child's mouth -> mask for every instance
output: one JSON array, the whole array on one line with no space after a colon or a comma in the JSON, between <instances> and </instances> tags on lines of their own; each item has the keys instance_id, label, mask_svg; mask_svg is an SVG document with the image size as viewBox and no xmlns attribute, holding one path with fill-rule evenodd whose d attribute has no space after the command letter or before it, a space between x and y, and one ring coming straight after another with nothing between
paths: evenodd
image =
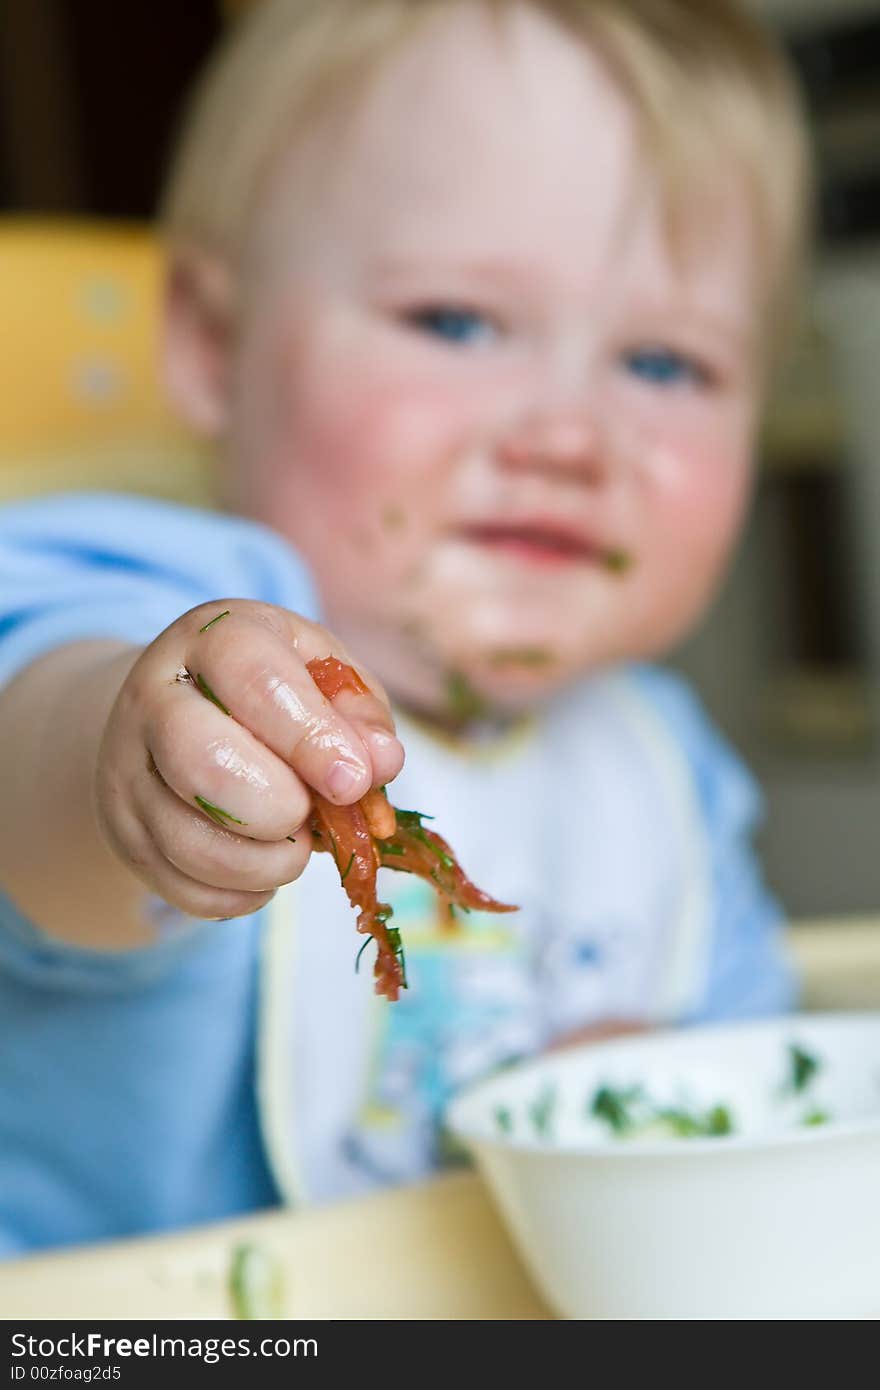
<instances>
[{"instance_id":1,"label":"child's mouth","mask_svg":"<svg viewBox=\"0 0 880 1390\"><path fill-rule=\"evenodd\" d=\"M466 541L518 559L528 564L546 567L557 567L588 564L613 569L619 568L620 550L600 545L582 535L559 526L539 523L516 524L494 523L480 523L463 528L462 535Z\"/></svg>"}]
</instances>

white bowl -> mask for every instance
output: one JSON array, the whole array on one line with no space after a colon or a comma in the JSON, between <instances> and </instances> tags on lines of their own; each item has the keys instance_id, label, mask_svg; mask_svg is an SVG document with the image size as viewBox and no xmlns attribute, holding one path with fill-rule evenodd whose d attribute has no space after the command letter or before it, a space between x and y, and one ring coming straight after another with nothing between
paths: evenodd
<instances>
[{"instance_id":1,"label":"white bowl","mask_svg":"<svg viewBox=\"0 0 880 1390\"><path fill-rule=\"evenodd\" d=\"M872 1318L880 1316L880 1013L805 1015L744 1024L664 1032L572 1049L512 1067L461 1094L449 1108L449 1127L472 1152L528 1268L551 1306L563 1317L603 1319L733 1319ZM724 1137L621 1140L588 1113L597 1088L635 1083L666 1104L682 1098L705 1107L724 1101L735 1118L735 1132ZM803 1096L783 1095L791 1043L816 1056L822 1065ZM804 1127L804 1113L817 1107L830 1115L828 1123Z\"/></svg>"}]
</instances>

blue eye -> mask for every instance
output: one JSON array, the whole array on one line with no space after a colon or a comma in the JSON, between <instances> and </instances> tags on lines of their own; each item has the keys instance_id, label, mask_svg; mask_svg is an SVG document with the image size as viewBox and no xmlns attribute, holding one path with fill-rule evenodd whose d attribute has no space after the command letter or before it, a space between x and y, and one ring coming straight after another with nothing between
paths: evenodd
<instances>
[{"instance_id":1,"label":"blue eye","mask_svg":"<svg viewBox=\"0 0 880 1390\"><path fill-rule=\"evenodd\" d=\"M416 311L407 316L408 322L419 330L453 345L467 345L483 342L494 336L495 326L482 314L470 310L439 306Z\"/></svg>"},{"instance_id":2,"label":"blue eye","mask_svg":"<svg viewBox=\"0 0 880 1390\"><path fill-rule=\"evenodd\" d=\"M628 371L642 380L657 386L676 386L684 384L703 385L708 382L708 374L697 362L672 350L660 348L642 348L625 354L623 361Z\"/></svg>"}]
</instances>

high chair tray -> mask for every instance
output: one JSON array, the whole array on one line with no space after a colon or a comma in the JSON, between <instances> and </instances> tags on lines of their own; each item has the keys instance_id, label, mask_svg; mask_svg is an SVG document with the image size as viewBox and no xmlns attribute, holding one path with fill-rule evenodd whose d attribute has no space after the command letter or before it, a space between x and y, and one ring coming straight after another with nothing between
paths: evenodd
<instances>
[{"instance_id":1,"label":"high chair tray","mask_svg":"<svg viewBox=\"0 0 880 1390\"><path fill-rule=\"evenodd\" d=\"M0 1307L3 1319L230 1319L236 1317L231 1285L236 1250L246 1245L276 1261L281 1275L280 1315L296 1319L442 1319L529 1320L549 1317L522 1268L479 1180L470 1172L446 1176L420 1186L320 1208L262 1215L165 1236L111 1243L0 1264Z\"/></svg>"},{"instance_id":2,"label":"high chair tray","mask_svg":"<svg viewBox=\"0 0 880 1390\"><path fill-rule=\"evenodd\" d=\"M543 1319L550 1316L530 1282L477 1176L463 1171L414 1187L326 1207L271 1213L179 1233L46 1254L0 1264L0 1317L28 1319L225 1319L235 1317L231 1286L235 1252L245 1246L268 1255L281 1271L281 1314L294 1319ZM880 1008L880 917L801 923L789 930L789 941L803 984L803 1002L806 1009Z\"/></svg>"}]
</instances>

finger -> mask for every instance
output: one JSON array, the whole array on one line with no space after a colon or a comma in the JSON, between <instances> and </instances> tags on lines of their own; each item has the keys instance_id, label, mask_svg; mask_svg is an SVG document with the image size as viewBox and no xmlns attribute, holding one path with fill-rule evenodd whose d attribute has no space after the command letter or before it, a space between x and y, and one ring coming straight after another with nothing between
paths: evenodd
<instances>
[{"instance_id":1,"label":"finger","mask_svg":"<svg viewBox=\"0 0 880 1390\"><path fill-rule=\"evenodd\" d=\"M374 787L382 785L398 775L404 763L404 751L397 737L393 719L384 692L363 667L347 663L327 652L327 643L325 637L324 656L308 660L307 669L321 692L330 700L334 708L345 717L361 738L371 757ZM337 688L340 669L344 670L347 664L356 679L347 679ZM325 681L326 666L330 667L330 684ZM385 710L385 716L377 715L377 710ZM372 680L374 690L365 683Z\"/></svg>"},{"instance_id":2,"label":"finger","mask_svg":"<svg viewBox=\"0 0 880 1390\"><path fill-rule=\"evenodd\" d=\"M319 693L298 652L271 624L256 620L252 613L235 610L212 629L197 634L187 646L187 667L205 698L226 711L301 776L303 782L337 804L349 804L359 799L373 784L372 760L365 744L349 722ZM385 718L381 701L370 695L371 710Z\"/></svg>"},{"instance_id":3,"label":"finger","mask_svg":"<svg viewBox=\"0 0 880 1390\"><path fill-rule=\"evenodd\" d=\"M295 771L246 729L200 694L191 684L178 682L159 689L144 734L147 750L163 782L187 805L197 809L219 824L249 839L277 842L296 832L309 816L312 797Z\"/></svg>"},{"instance_id":4,"label":"finger","mask_svg":"<svg viewBox=\"0 0 880 1390\"><path fill-rule=\"evenodd\" d=\"M170 905L195 918L206 920L231 918L248 915L265 906L274 897L274 891L252 892L216 888L189 877L168 860L153 839L148 828L136 813L132 805L119 809L113 823L111 840L118 857L146 887Z\"/></svg>"},{"instance_id":5,"label":"finger","mask_svg":"<svg viewBox=\"0 0 880 1390\"><path fill-rule=\"evenodd\" d=\"M359 733L369 752L372 768L372 787L383 786L396 778L404 765L405 755L403 747L396 736L370 726L364 727L352 720L353 726Z\"/></svg>"},{"instance_id":6,"label":"finger","mask_svg":"<svg viewBox=\"0 0 880 1390\"><path fill-rule=\"evenodd\" d=\"M269 843L247 838L220 824L206 814L183 802L162 780L158 773L145 768L133 791L134 808L161 854L186 877L211 887L254 893L269 892L298 878L309 859L312 843L308 826L301 827L292 838Z\"/></svg>"},{"instance_id":7,"label":"finger","mask_svg":"<svg viewBox=\"0 0 880 1390\"><path fill-rule=\"evenodd\" d=\"M367 667L354 657L345 644L322 625L310 621L285 609L268 607L266 612L257 615L297 652L304 664L316 659L332 656L353 668L369 688L369 692L381 708L379 718L390 730L394 725L390 702L383 686Z\"/></svg>"},{"instance_id":8,"label":"finger","mask_svg":"<svg viewBox=\"0 0 880 1390\"><path fill-rule=\"evenodd\" d=\"M223 639L230 626L226 620L233 617L258 625L274 634L284 645L298 654L304 666L314 659L332 656L353 667L368 688L367 701L374 722L392 731L395 726L389 698L382 685L367 667L354 658L343 642L322 626L284 608L251 600L230 599L213 601L194 608L180 620L187 635L187 649L192 654L198 654L200 644L195 639L210 635L210 640ZM215 632L223 622L223 630Z\"/></svg>"},{"instance_id":9,"label":"finger","mask_svg":"<svg viewBox=\"0 0 880 1390\"><path fill-rule=\"evenodd\" d=\"M390 702L384 688L370 670L354 659L344 644L323 627L287 610L265 604L228 600L229 608L223 603L204 605L193 611L191 629L193 636L204 637L235 612L272 631L285 646L293 649L305 664L330 655L352 666L368 689L368 693L343 690L332 701L333 705L358 733L370 756L373 774L372 785L377 786L391 780L399 773L404 761L404 752L397 738ZM199 644L194 645L197 658Z\"/></svg>"},{"instance_id":10,"label":"finger","mask_svg":"<svg viewBox=\"0 0 880 1390\"><path fill-rule=\"evenodd\" d=\"M331 700L332 705L358 733L370 754L373 772L373 786L382 785L397 776L404 763L404 750L396 736L396 728L390 701L383 686L368 667L354 658L345 645L320 625L309 623L283 610L272 610L281 614L282 622L294 618L291 641L304 663L332 656L351 666L368 688L368 693L344 688Z\"/></svg>"}]
</instances>

